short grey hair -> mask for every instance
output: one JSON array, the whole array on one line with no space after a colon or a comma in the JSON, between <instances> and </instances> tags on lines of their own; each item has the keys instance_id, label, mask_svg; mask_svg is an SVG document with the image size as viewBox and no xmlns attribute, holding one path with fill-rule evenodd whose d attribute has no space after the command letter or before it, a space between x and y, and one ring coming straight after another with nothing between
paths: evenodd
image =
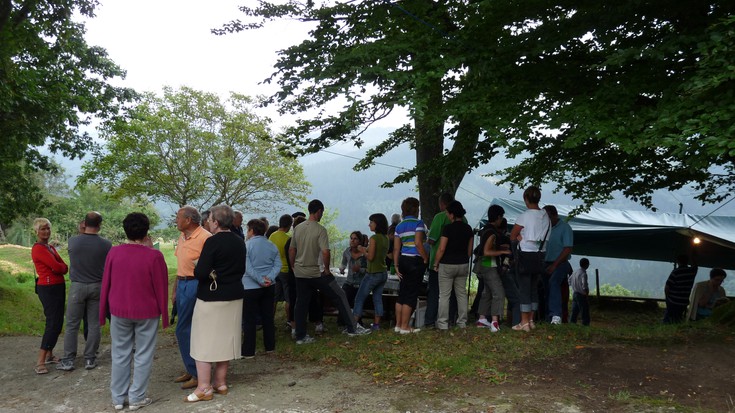
<instances>
[{"instance_id":1,"label":"short grey hair","mask_svg":"<svg viewBox=\"0 0 735 413\"><path fill-rule=\"evenodd\" d=\"M224 204L223 204L212 207L210 210L211 216L212 221L217 221L220 227L225 228L229 228L232 226L234 218L234 213L231 207Z\"/></svg>"},{"instance_id":2,"label":"short grey hair","mask_svg":"<svg viewBox=\"0 0 735 413\"><path fill-rule=\"evenodd\" d=\"M202 224L201 223L201 216L197 209L189 205L185 205L180 208L180 211L183 211L183 214L184 218L189 218L195 223L198 225Z\"/></svg>"}]
</instances>

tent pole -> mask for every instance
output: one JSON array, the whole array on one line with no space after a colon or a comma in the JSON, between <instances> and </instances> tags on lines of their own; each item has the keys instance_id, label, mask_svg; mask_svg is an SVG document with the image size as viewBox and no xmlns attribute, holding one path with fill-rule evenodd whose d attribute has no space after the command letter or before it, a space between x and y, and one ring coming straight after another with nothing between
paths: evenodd
<instances>
[{"instance_id":1,"label":"tent pole","mask_svg":"<svg viewBox=\"0 0 735 413\"><path fill-rule=\"evenodd\" d=\"M599 300L600 297L600 286L599 269L596 268L595 270L596 280L596 295Z\"/></svg>"}]
</instances>

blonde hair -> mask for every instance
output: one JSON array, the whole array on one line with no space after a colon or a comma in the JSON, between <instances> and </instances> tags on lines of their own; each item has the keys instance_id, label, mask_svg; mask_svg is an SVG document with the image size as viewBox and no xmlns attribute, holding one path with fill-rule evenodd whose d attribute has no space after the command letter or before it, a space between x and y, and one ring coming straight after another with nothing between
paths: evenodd
<instances>
[{"instance_id":1,"label":"blonde hair","mask_svg":"<svg viewBox=\"0 0 735 413\"><path fill-rule=\"evenodd\" d=\"M33 222L33 228L35 232L39 232L38 231L42 226L47 225L48 225L50 229L51 225L51 222L46 218L40 217L41 218L36 218Z\"/></svg>"}]
</instances>

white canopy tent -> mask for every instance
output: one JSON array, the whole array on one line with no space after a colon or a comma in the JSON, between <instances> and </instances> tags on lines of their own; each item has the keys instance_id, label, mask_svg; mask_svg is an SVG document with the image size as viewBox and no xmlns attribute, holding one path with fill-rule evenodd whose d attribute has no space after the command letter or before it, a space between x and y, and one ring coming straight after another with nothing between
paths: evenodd
<instances>
[{"instance_id":1,"label":"white canopy tent","mask_svg":"<svg viewBox=\"0 0 735 413\"><path fill-rule=\"evenodd\" d=\"M629 211L594 207L588 212L580 214L568 221L574 232L574 255L586 255L617 258L673 262L676 256L683 253L689 255L694 251L697 264L704 267L719 267L727 269L735 269L735 217L723 216L701 216L685 214L660 213L645 211ZM490 203L501 205L505 210L505 216L512 227L516 217L526 210L524 201L496 198ZM565 220L574 207L566 205L555 205L561 218ZM694 243L695 236L701 241L698 245Z\"/></svg>"}]
</instances>

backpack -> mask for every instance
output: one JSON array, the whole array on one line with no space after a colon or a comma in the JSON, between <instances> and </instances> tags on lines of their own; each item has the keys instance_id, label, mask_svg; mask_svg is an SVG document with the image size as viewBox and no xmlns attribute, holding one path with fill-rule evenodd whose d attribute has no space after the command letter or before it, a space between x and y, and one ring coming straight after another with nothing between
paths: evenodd
<instances>
[{"instance_id":1,"label":"backpack","mask_svg":"<svg viewBox=\"0 0 735 413\"><path fill-rule=\"evenodd\" d=\"M480 241L473 251L473 273L478 274L481 260L484 255L484 246L488 239L491 235L495 235L495 240L493 245L494 249L498 249L500 244L499 243L499 235L497 231L494 227L490 226L486 226L480 233ZM500 267L500 262L499 257L495 257L496 262L496 266Z\"/></svg>"}]
</instances>

